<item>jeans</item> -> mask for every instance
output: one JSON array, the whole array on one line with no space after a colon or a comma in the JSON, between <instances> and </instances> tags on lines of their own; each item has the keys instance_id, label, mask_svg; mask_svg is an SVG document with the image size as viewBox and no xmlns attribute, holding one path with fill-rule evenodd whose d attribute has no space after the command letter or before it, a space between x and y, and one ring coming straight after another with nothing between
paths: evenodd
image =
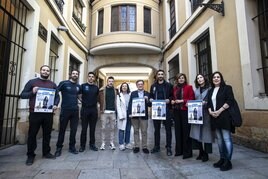
<instances>
[{"instance_id":1,"label":"jeans","mask_svg":"<svg viewBox=\"0 0 268 179\"><path fill-rule=\"evenodd\" d=\"M231 132L229 130L221 129L216 129L216 136L219 149L220 157L227 160L231 160L232 156L233 148L233 144L231 136Z\"/></svg>"},{"instance_id":2,"label":"jeans","mask_svg":"<svg viewBox=\"0 0 268 179\"><path fill-rule=\"evenodd\" d=\"M122 145L125 143L125 144L129 144L130 142L130 136L131 126L131 122L129 118L127 118L126 126L125 130L120 130L120 128L118 133L119 137L119 144Z\"/></svg>"}]
</instances>

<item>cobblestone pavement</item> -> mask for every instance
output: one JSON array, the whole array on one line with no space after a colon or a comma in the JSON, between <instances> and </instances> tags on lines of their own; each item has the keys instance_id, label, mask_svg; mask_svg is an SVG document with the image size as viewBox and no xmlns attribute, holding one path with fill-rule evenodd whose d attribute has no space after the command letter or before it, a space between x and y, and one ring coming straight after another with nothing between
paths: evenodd
<instances>
[{"instance_id":1,"label":"cobblestone pavement","mask_svg":"<svg viewBox=\"0 0 268 179\"><path fill-rule=\"evenodd\" d=\"M0 179L15 178L23 178L27 179L32 178L37 179L41 178L69 179L96 179L141 178L147 179L154 178L163 178L167 179L182 178L196 178L200 179L219 178L242 178L240 179L250 178L259 179L264 178L268 178L268 154L263 153L246 148L235 144L234 149L232 164L233 162L233 169L229 171L223 172L218 169L213 168L212 164L220 158L216 144L213 145L213 154L210 154L208 162L202 162L195 159L199 151L194 151L193 158L183 160L181 157L167 156L165 148L165 130L163 126L161 129L161 152L156 154L145 154L141 152L135 154L130 150L120 151L117 144L116 150L107 149L103 151L92 151L87 147L85 152L75 155L68 152L68 143L69 131L66 131L65 140L65 145L61 156L54 160L42 158L41 149L41 139L38 140L38 147L36 151L37 155L33 166L25 166L26 156L26 145L17 145L4 149L0 150ZM153 128L151 120L149 124L148 140L149 148L153 148ZM53 130L51 142L52 151L54 153L58 132ZM96 144L100 147L100 122L98 122L96 134ZM81 125L77 133L77 142L76 147L79 148L79 142ZM174 147L174 136L173 138L173 149Z\"/></svg>"}]
</instances>

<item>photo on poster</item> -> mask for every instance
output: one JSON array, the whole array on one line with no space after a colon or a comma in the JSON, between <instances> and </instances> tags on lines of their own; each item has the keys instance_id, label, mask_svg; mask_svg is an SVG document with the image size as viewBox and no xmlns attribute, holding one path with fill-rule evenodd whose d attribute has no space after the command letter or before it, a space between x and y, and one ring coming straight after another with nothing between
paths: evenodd
<instances>
[{"instance_id":1,"label":"photo on poster","mask_svg":"<svg viewBox=\"0 0 268 179\"><path fill-rule=\"evenodd\" d=\"M53 112L53 108L55 96L56 91L55 89L43 88L38 88L38 90L36 94L36 96L34 112L40 112L51 113Z\"/></svg>"},{"instance_id":2,"label":"photo on poster","mask_svg":"<svg viewBox=\"0 0 268 179\"><path fill-rule=\"evenodd\" d=\"M188 103L188 123L195 124L203 124L203 109L202 100L189 100Z\"/></svg>"},{"instance_id":3,"label":"photo on poster","mask_svg":"<svg viewBox=\"0 0 268 179\"><path fill-rule=\"evenodd\" d=\"M145 99L143 98L133 98L132 103L132 117L144 117L145 115Z\"/></svg>"},{"instance_id":4,"label":"photo on poster","mask_svg":"<svg viewBox=\"0 0 268 179\"><path fill-rule=\"evenodd\" d=\"M166 120L166 101L164 100L153 100L152 103L152 109L151 107L152 113L152 119L157 120Z\"/></svg>"}]
</instances>

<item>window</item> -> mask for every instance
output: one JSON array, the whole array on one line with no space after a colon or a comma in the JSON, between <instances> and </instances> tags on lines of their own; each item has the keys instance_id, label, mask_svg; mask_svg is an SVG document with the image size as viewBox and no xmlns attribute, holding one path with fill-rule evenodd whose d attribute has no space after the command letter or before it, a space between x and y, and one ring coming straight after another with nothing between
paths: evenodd
<instances>
[{"instance_id":1,"label":"window","mask_svg":"<svg viewBox=\"0 0 268 179\"><path fill-rule=\"evenodd\" d=\"M198 73L200 73L207 77L209 80L209 78L212 73L211 53L210 47L210 43L209 32L206 32L205 34L196 41L196 49L197 55L196 53L197 65Z\"/></svg>"},{"instance_id":2,"label":"window","mask_svg":"<svg viewBox=\"0 0 268 179\"><path fill-rule=\"evenodd\" d=\"M169 71L169 82L174 85L175 84L176 84L175 78L176 80L176 75L180 72L179 67L179 55L177 55L174 57L168 62L169 68L168 73Z\"/></svg>"},{"instance_id":3,"label":"window","mask_svg":"<svg viewBox=\"0 0 268 179\"><path fill-rule=\"evenodd\" d=\"M63 13L63 11L64 1L62 0L54 0L57 6L61 13Z\"/></svg>"},{"instance_id":4,"label":"window","mask_svg":"<svg viewBox=\"0 0 268 179\"><path fill-rule=\"evenodd\" d=\"M265 91L265 94L262 94L267 96L268 94L268 1L266 0L258 0L258 15L256 16L258 19L259 25L260 43L261 51L262 63L262 67L257 69L257 71L262 71L263 75Z\"/></svg>"},{"instance_id":5,"label":"window","mask_svg":"<svg viewBox=\"0 0 268 179\"><path fill-rule=\"evenodd\" d=\"M75 20L78 25L82 30L84 32L86 28L86 27L82 20L83 10L83 5L81 1L82 0L74 0L73 15L74 20Z\"/></svg>"},{"instance_id":6,"label":"window","mask_svg":"<svg viewBox=\"0 0 268 179\"><path fill-rule=\"evenodd\" d=\"M71 71L75 69L78 70L79 70L79 69L81 62L76 58L72 55L70 55L69 68L69 75L71 75Z\"/></svg>"},{"instance_id":7,"label":"window","mask_svg":"<svg viewBox=\"0 0 268 179\"><path fill-rule=\"evenodd\" d=\"M136 31L136 6L132 5L118 5L120 6L116 6L112 7L111 22L111 30L112 32L117 31Z\"/></svg>"},{"instance_id":8,"label":"window","mask_svg":"<svg viewBox=\"0 0 268 179\"><path fill-rule=\"evenodd\" d=\"M50 80L54 82L55 82L56 72L58 71L57 66L57 60L59 56L58 55L58 49L60 44L58 42L56 38L56 36L55 38L53 34L51 37L50 48L49 61L49 65L51 69L50 76Z\"/></svg>"},{"instance_id":9,"label":"window","mask_svg":"<svg viewBox=\"0 0 268 179\"><path fill-rule=\"evenodd\" d=\"M199 3L200 4L204 1L202 0L190 0L191 2L192 13L199 7Z\"/></svg>"},{"instance_id":10,"label":"window","mask_svg":"<svg viewBox=\"0 0 268 179\"><path fill-rule=\"evenodd\" d=\"M144 7L144 32L147 33L151 34L151 9Z\"/></svg>"},{"instance_id":11,"label":"window","mask_svg":"<svg viewBox=\"0 0 268 179\"><path fill-rule=\"evenodd\" d=\"M98 14L98 34L97 32L98 35L103 34L103 20L104 10L103 9L99 11Z\"/></svg>"},{"instance_id":12,"label":"window","mask_svg":"<svg viewBox=\"0 0 268 179\"><path fill-rule=\"evenodd\" d=\"M176 21L175 6L175 0L170 0L170 25L171 25L169 30L170 38L170 39L175 35L176 31Z\"/></svg>"}]
</instances>

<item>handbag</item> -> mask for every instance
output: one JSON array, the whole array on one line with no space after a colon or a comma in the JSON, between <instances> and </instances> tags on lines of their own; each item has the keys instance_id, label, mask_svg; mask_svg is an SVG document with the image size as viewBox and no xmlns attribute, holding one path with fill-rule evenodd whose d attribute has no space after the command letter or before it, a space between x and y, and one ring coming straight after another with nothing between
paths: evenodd
<instances>
[{"instance_id":1,"label":"handbag","mask_svg":"<svg viewBox=\"0 0 268 179\"><path fill-rule=\"evenodd\" d=\"M236 100L234 99L233 105L228 108L228 113L229 111L231 121L233 126L236 127L240 127L242 124L242 118L240 110Z\"/></svg>"}]
</instances>

